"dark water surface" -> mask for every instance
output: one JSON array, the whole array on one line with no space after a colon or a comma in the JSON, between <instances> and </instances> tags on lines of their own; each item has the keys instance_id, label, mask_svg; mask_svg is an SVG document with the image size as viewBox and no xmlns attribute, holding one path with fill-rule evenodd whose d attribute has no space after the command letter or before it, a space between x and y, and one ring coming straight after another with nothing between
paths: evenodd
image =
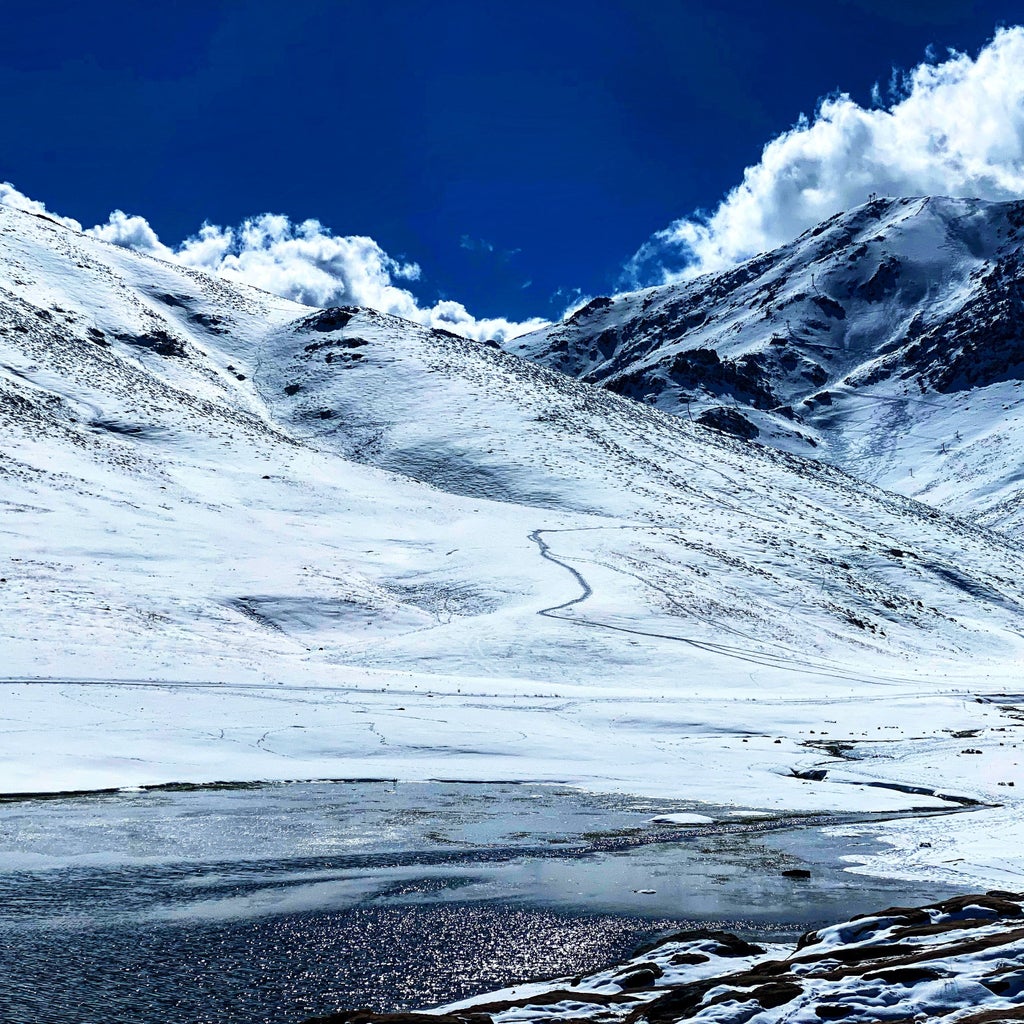
<instances>
[{"instance_id":1,"label":"dark water surface","mask_svg":"<svg viewBox=\"0 0 1024 1024\"><path fill-rule=\"evenodd\" d=\"M873 880L841 872L838 857L856 850L821 835L824 819L766 820L722 815L715 825L686 828L657 825L651 817L687 806L543 786L337 782L285 784L252 788L152 791L0 803L0 1020L10 1024L294 1024L310 1014L363 1006L393 1010L438 1004L522 981L596 969L624 956L649 934L695 922L752 936L788 938L808 928L896 902L926 901L951 894L949 889ZM811 867L811 881L793 882L779 872L795 865Z\"/></svg>"}]
</instances>

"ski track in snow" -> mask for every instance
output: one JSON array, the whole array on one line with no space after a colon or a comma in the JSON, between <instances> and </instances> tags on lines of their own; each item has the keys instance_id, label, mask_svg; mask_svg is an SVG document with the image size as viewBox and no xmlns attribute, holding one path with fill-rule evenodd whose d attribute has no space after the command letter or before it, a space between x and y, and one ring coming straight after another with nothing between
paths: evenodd
<instances>
[{"instance_id":1,"label":"ski track in snow","mask_svg":"<svg viewBox=\"0 0 1024 1024\"><path fill-rule=\"evenodd\" d=\"M529 536L538 546L540 556L569 572L581 589L579 596L557 605L538 610L537 614L583 626L677 642L723 657L770 667L784 667L787 671L811 673L818 677L830 677L850 681L905 685L913 681L911 677L852 674L843 672L835 665L823 659L816 661L809 660L796 648L777 645L778 655L752 647L746 648L710 642L676 634L661 633L629 628L597 620L559 614L584 603L594 594L594 588L578 569L553 554L551 546L542 539L543 534L578 532L598 530L650 530L659 528L647 526L620 526L609 527L587 527L582 530L534 530ZM630 576L638 582L660 593L673 604L677 603L672 594L651 582L617 567L605 566L620 575ZM752 637L721 621L704 618L704 622L717 631L732 634L753 641ZM927 691L917 691L919 695L925 695Z\"/></svg>"}]
</instances>

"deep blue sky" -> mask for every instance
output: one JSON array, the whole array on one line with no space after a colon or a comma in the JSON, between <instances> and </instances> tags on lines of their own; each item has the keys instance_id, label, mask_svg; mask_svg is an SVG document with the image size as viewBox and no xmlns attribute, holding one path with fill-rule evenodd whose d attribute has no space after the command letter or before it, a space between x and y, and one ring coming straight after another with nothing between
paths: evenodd
<instances>
[{"instance_id":1,"label":"deep blue sky","mask_svg":"<svg viewBox=\"0 0 1024 1024\"><path fill-rule=\"evenodd\" d=\"M1020 5L995 1L867 0L666 2L577 0L492 4L475 0L287 0L207 0L2 3L0 9L1 179L86 225L104 220L113 207L146 216L166 243L176 243L208 220L226 225L265 211L319 219L337 234L371 234L389 253L418 261L425 276L415 288L422 301L457 297L478 315L552 315L565 304L555 290L578 287L593 295L613 289L624 261L655 231L695 209L713 207L769 141L827 93L840 88L867 104L872 84L920 61L928 45L977 52L999 24L1020 20Z\"/></svg>"}]
</instances>

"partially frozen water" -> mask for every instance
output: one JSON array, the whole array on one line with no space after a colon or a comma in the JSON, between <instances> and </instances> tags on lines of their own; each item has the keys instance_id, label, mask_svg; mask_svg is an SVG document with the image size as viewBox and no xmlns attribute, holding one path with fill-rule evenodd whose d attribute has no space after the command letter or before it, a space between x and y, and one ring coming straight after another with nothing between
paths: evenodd
<instances>
[{"instance_id":1,"label":"partially frozen water","mask_svg":"<svg viewBox=\"0 0 1024 1024\"><path fill-rule=\"evenodd\" d=\"M0 1018L9 1024L118 1022L122 1024L284 1023L344 1007L409 1008L447 1001L530 978L589 971L626 953L644 936L688 921L756 935L788 935L865 909L948 895L948 890L874 881L839 871L837 840L824 840L818 819L779 821L721 816L715 825L683 828L652 824L651 818L686 806L619 796L597 796L552 786L325 782L217 789L165 790L11 802L0 805ZM795 883L779 873L798 864L811 867L812 879Z\"/></svg>"}]
</instances>

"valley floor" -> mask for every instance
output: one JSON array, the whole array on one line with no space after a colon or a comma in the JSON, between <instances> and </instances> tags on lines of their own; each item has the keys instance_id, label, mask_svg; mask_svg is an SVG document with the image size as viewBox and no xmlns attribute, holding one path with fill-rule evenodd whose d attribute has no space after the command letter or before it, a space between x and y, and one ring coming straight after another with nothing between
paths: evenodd
<instances>
[{"instance_id":1,"label":"valley floor","mask_svg":"<svg viewBox=\"0 0 1024 1024\"><path fill-rule=\"evenodd\" d=\"M0 793L110 790L166 783L330 778L557 782L587 791L670 798L687 814L709 805L764 814L947 811L946 816L862 826L888 844L850 869L962 885L1014 887L1024 830L1019 668L1024 661L1024 556L1009 536L875 487L828 466L733 439L492 348L364 309L317 310L118 248L5 206L0 219Z\"/></svg>"}]
</instances>

